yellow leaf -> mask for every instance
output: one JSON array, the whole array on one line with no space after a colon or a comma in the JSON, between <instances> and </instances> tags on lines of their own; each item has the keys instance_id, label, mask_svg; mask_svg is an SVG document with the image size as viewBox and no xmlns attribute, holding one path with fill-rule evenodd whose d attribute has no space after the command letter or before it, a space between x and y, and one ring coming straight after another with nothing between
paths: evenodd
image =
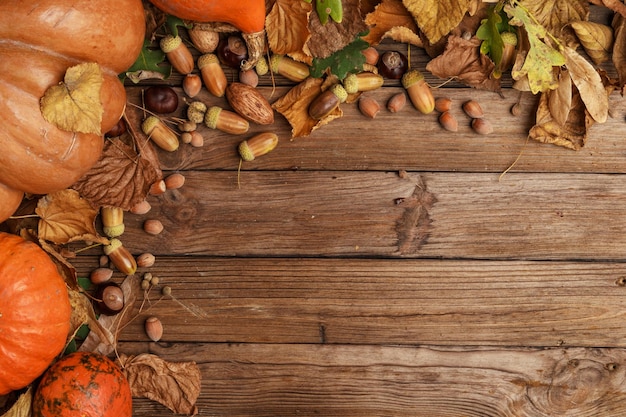
<instances>
[{"instance_id":1,"label":"yellow leaf","mask_svg":"<svg viewBox=\"0 0 626 417\"><path fill-rule=\"evenodd\" d=\"M550 33L559 38L563 37L563 28L572 22L577 21L587 20L589 13L589 0L522 0L521 4L537 21L541 25L547 29Z\"/></svg>"},{"instance_id":2,"label":"yellow leaf","mask_svg":"<svg viewBox=\"0 0 626 417\"><path fill-rule=\"evenodd\" d=\"M378 45L383 38L390 38L401 43L410 43L419 47L423 47L422 42L418 34L418 28L412 16L403 4L401 0L384 0L375 7L373 12L367 14L365 18L365 22L370 28L369 33L362 38L372 45Z\"/></svg>"},{"instance_id":3,"label":"yellow leaf","mask_svg":"<svg viewBox=\"0 0 626 417\"><path fill-rule=\"evenodd\" d=\"M605 123L608 117L609 102L608 95L601 78L599 74L593 66L583 57L573 49L565 46L562 50L566 60L565 64L587 110L593 119L599 123Z\"/></svg>"},{"instance_id":4,"label":"yellow leaf","mask_svg":"<svg viewBox=\"0 0 626 417\"><path fill-rule=\"evenodd\" d=\"M470 7L472 0L403 0L403 4L413 16L419 27L429 40L431 44L434 44L456 27L457 27Z\"/></svg>"},{"instance_id":5,"label":"yellow leaf","mask_svg":"<svg viewBox=\"0 0 626 417\"><path fill-rule=\"evenodd\" d=\"M312 10L312 5L308 3L300 1L284 0L277 0L266 18L266 31L269 46L273 53L278 54L289 54L301 51L310 37L310 32L308 28L309 15Z\"/></svg>"},{"instance_id":6,"label":"yellow leaf","mask_svg":"<svg viewBox=\"0 0 626 417\"><path fill-rule=\"evenodd\" d=\"M609 60L611 51L613 44L613 31L611 27L599 23L584 21L579 21L571 23L571 26L574 30L583 47L594 63L598 65Z\"/></svg>"},{"instance_id":7,"label":"yellow leaf","mask_svg":"<svg viewBox=\"0 0 626 417\"><path fill-rule=\"evenodd\" d=\"M100 67L95 63L83 63L67 69L63 82L49 88L44 94L40 101L40 109L45 120L63 130L71 132L101 134L101 125L103 113L103 106L100 100L100 95L103 79Z\"/></svg>"},{"instance_id":8,"label":"yellow leaf","mask_svg":"<svg viewBox=\"0 0 626 417\"><path fill-rule=\"evenodd\" d=\"M108 240L98 235L94 225L97 212L88 202L80 197L78 193L74 190L67 189L44 196L39 200L35 211L40 217L38 229L39 238L57 244L63 244L74 241L80 240L97 242L107 244Z\"/></svg>"}]
</instances>

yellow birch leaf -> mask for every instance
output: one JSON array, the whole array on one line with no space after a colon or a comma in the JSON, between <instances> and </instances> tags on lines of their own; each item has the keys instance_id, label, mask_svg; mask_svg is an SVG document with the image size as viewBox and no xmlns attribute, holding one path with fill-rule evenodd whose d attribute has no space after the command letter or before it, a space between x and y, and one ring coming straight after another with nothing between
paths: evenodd
<instances>
[{"instance_id":1,"label":"yellow birch leaf","mask_svg":"<svg viewBox=\"0 0 626 417\"><path fill-rule=\"evenodd\" d=\"M103 113L103 106L100 100L100 94L103 81L103 77L99 65L95 63L83 63L67 69L63 82L49 88L44 94L40 101L40 109L45 120L63 130L71 132L101 134L101 125Z\"/></svg>"},{"instance_id":2,"label":"yellow birch leaf","mask_svg":"<svg viewBox=\"0 0 626 417\"><path fill-rule=\"evenodd\" d=\"M571 22L571 26L574 30L583 47L594 63L598 65L609 60L613 44L613 31L611 27L599 23L584 21Z\"/></svg>"},{"instance_id":3,"label":"yellow birch leaf","mask_svg":"<svg viewBox=\"0 0 626 417\"><path fill-rule=\"evenodd\" d=\"M587 110L592 118L599 123L605 123L608 117L609 101L607 92L600 75L590 63L573 49L568 47L563 47L562 51L565 56L566 60L565 64Z\"/></svg>"},{"instance_id":4,"label":"yellow birch leaf","mask_svg":"<svg viewBox=\"0 0 626 417\"><path fill-rule=\"evenodd\" d=\"M277 0L266 18L266 31L269 46L273 53L280 54L290 54L302 51L311 34L308 28L309 15L312 10L312 5L303 1L281 0Z\"/></svg>"},{"instance_id":5,"label":"yellow birch leaf","mask_svg":"<svg viewBox=\"0 0 626 417\"><path fill-rule=\"evenodd\" d=\"M413 16L418 26L432 44L434 44L449 33L453 29L458 26L466 13L470 8L472 0L403 0L403 4Z\"/></svg>"}]
</instances>

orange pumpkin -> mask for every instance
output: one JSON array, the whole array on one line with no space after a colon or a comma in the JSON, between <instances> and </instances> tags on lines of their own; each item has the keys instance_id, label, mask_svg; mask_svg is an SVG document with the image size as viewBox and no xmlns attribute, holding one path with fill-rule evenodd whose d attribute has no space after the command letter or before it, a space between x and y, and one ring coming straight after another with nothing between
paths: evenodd
<instances>
[{"instance_id":1,"label":"orange pumpkin","mask_svg":"<svg viewBox=\"0 0 626 417\"><path fill-rule=\"evenodd\" d=\"M104 109L101 130L104 134L118 122L126 105L125 90L117 75L130 67L141 51L145 34L145 15L141 0L23 0L19 1L0 1L0 109L0 218L0 223L12 214L21 200L23 193L43 194L67 188L83 175L100 157L103 145L102 135L66 132L45 121L40 110L40 99L48 88L62 82L67 68L85 62L96 62L100 67L104 77L99 97Z\"/></svg>"},{"instance_id":2,"label":"orange pumpkin","mask_svg":"<svg viewBox=\"0 0 626 417\"><path fill-rule=\"evenodd\" d=\"M71 309L66 284L48 255L36 244L25 240L18 236L0 232L0 395L25 387L42 374L56 356L64 349L70 328Z\"/></svg>"},{"instance_id":3,"label":"orange pumpkin","mask_svg":"<svg viewBox=\"0 0 626 417\"><path fill-rule=\"evenodd\" d=\"M127 379L118 366L106 356L92 352L74 352L62 358L49 368L41 379L33 399L33 417L132 417L132 400L130 387Z\"/></svg>"}]
</instances>

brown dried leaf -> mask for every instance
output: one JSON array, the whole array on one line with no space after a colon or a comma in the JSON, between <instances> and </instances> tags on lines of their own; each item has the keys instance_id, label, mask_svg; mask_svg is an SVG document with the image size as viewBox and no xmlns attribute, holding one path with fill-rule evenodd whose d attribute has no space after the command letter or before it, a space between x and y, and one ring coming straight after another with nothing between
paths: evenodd
<instances>
[{"instance_id":1,"label":"brown dried leaf","mask_svg":"<svg viewBox=\"0 0 626 417\"><path fill-rule=\"evenodd\" d=\"M32 387L29 387L26 391L19 395L17 400L6 413L2 414L0 417L31 417L31 410L33 393L32 392Z\"/></svg>"},{"instance_id":2,"label":"brown dried leaf","mask_svg":"<svg viewBox=\"0 0 626 417\"><path fill-rule=\"evenodd\" d=\"M402 43L409 43L419 47L424 46L418 33L418 28L413 17L406 8L401 0L383 0L376 7L374 11L366 15L365 22L370 28L369 33L362 38L371 45L378 45L382 39L389 38Z\"/></svg>"},{"instance_id":3,"label":"brown dried leaf","mask_svg":"<svg viewBox=\"0 0 626 417\"><path fill-rule=\"evenodd\" d=\"M459 24L472 4L471 0L402 0L405 6L413 16L420 29L432 44L437 42L449 33Z\"/></svg>"},{"instance_id":4,"label":"brown dried leaf","mask_svg":"<svg viewBox=\"0 0 626 417\"><path fill-rule=\"evenodd\" d=\"M59 272L64 279L69 288L74 289L78 289L79 287L77 274L74 266L67 259L67 253L61 253L67 249L63 247L59 249L57 246L50 244L43 239L39 239L39 243L43 250L49 254L52 260L56 265Z\"/></svg>"},{"instance_id":5,"label":"brown dried leaf","mask_svg":"<svg viewBox=\"0 0 626 417\"><path fill-rule=\"evenodd\" d=\"M87 201L81 198L78 191L67 189L43 196L38 202L35 212L40 218L38 228L38 238L58 244L65 244L74 241L90 241L107 244L109 239L99 236L95 228L95 220L97 213Z\"/></svg>"},{"instance_id":6,"label":"brown dried leaf","mask_svg":"<svg viewBox=\"0 0 626 417\"><path fill-rule=\"evenodd\" d=\"M162 178L162 173L153 147L147 138L140 137L136 142L136 146L128 146L122 138L109 139L105 144L102 156L96 164L78 181L71 187L76 190L95 207L108 206L119 207L126 211L146 198L151 185ZM132 126L132 121L127 125Z\"/></svg>"},{"instance_id":7,"label":"brown dried leaf","mask_svg":"<svg viewBox=\"0 0 626 417\"><path fill-rule=\"evenodd\" d=\"M311 35L308 28L309 15L312 10L312 4L300 1L282 0L276 0L270 12L266 18L266 30L269 47L273 53L280 54L289 54L298 52L303 50L304 46Z\"/></svg>"},{"instance_id":8,"label":"brown dried leaf","mask_svg":"<svg viewBox=\"0 0 626 417\"><path fill-rule=\"evenodd\" d=\"M72 309L70 335L68 341L72 339L83 324L87 324L90 330L88 338L96 337L101 341L103 340L107 342L100 345L114 346L115 342L115 337L109 330L101 325L96 316L91 300L79 289L69 289L69 296ZM108 355L113 351L106 349L102 350L96 349L91 350Z\"/></svg>"},{"instance_id":9,"label":"brown dried leaf","mask_svg":"<svg viewBox=\"0 0 626 417\"><path fill-rule=\"evenodd\" d=\"M565 124L559 124L553 119L548 106L548 94L542 92L536 117L536 125L531 128L529 133L529 137L540 142L553 144L574 150L578 150L582 148L586 141L588 129L593 125L594 121L585 110L585 106L581 99L580 94L574 89L572 96L572 105Z\"/></svg>"},{"instance_id":10,"label":"brown dried leaf","mask_svg":"<svg viewBox=\"0 0 626 417\"><path fill-rule=\"evenodd\" d=\"M571 22L588 20L589 14L589 4L588 0L524 0L521 3L537 21L553 35L558 38L565 40L568 45L572 45L575 37L573 30L568 26Z\"/></svg>"},{"instance_id":11,"label":"brown dried leaf","mask_svg":"<svg viewBox=\"0 0 626 417\"><path fill-rule=\"evenodd\" d=\"M135 356L120 355L119 361L131 387L132 397L144 397L159 402L177 414L196 415L198 410L195 404L200 393L201 383L201 371L195 362L169 362L153 354L145 353Z\"/></svg>"},{"instance_id":12,"label":"brown dried leaf","mask_svg":"<svg viewBox=\"0 0 626 417\"><path fill-rule=\"evenodd\" d=\"M308 108L310 104L322 91L323 79L310 77L291 89L282 97L272 104L273 108L285 117L292 127L292 138L299 137L304 137L310 135L313 131L335 119L342 117L343 111L338 107L326 117L321 120L316 120L310 117L308 113Z\"/></svg>"},{"instance_id":13,"label":"brown dried leaf","mask_svg":"<svg viewBox=\"0 0 626 417\"><path fill-rule=\"evenodd\" d=\"M571 26L574 30L583 47L594 63L598 65L609 60L611 51L613 46L613 31L611 27L594 22L583 21L571 22Z\"/></svg>"},{"instance_id":14,"label":"brown dried leaf","mask_svg":"<svg viewBox=\"0 0 626 417\"><path fill-rule=\"evenodd\" d=\"M612 61L616 69L618 74L620 90L622 95L624 94L624 90L626 83L626 20L621 14L616 14L613 20L612 24L614 31L614 35L615 39L613 48Z\"/></svg>"},{"instance_id":15,"label":"brown dried leaf","mask_svg":"<svg viewBox=\"0 0 626 417\"><path fill-rule=\"evenodd\" d=\"M591 116L596 122L601 123L607 122L609 106L608 94L597 70L583 57L573 49L568 47L563 47L562 52L566 59L566 66L574 83L578 90L587 110Z\"/></svg>"},{"instance_id":16,"label":"brown dried leaf","mask_svg":"<svg viewBox=\"0 0 626 417\"><path fill-rule=\"evenodd\" d=\"M341 24L330 19L324 26L320 21L317 13L310 13L309 18L309 29L311 36L306 45L312 56L318 58L325 58L342 49L354 40L358 34L364 32L367 28L360 13L359 0L343 0L343 18Z\"/></svg>"},{"instance_id":17,"label":"brown dried leaf","mask_svg":"<svg viewBox=\"0 0 626 417\"><path fill-rule=\"evenodd\" d=\"M565 124L571 108L572 92L572 84L570 75L567 70L562 70L559 75L559 82L558 87L554 90L550 90L547 92L548 100L548 108L555 122L561 125Z\"/></svg>"},{"instance_id":18,"label":"brown dried leaf","mask_svg":"<svg viewBox=\"0 0 626 417\"><path fill-rule=\"evenodd\" d=\"M478 38L474 37L469 40L464 39L460 36L450 35L444 53L433 59L427 64L426 69L436 76L444 79L454 77L460 81L470 86L477 88L496 92L500 92L500 80L491 77L495 64L485 55L480 53L479 48L481 42Z\"/></svg>"}]
</instances>

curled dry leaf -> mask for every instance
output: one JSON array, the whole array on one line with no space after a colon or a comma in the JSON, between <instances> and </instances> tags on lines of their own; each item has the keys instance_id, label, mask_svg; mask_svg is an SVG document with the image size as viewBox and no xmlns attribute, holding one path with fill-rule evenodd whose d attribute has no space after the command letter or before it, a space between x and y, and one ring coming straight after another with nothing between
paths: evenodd
<instances>
[{"instance_id":1,"label":"curled dry leaf","mask_svg":"<svg viewBox=\"0 0 626 417\"><path fill-rule=\"evenodd\" d=\"M114 334L100 324L96 316L91 300L81 290L73 289L68 290L72 310L70 332L70 336L69 341L73 338L82 325L87 324L90 330L88 338L92 339L96 338L101 341L106 341L101 343L102 346L113 346L115 342ZM111 352L107 349L103 350L93 349L93 351L98 351L101 353L109 354Z\"/></svg>"},{"instance_id":2,"label":"curled dry leaf","mask_svg":"<svg viewBox=\"0 0 626 417\"><path fill-rule=\"evenodd\" d=\"M310 77L299 84L295 86L286 94L272 104L272 107L286 118L292 127L292 138L299 137L304 137L310 135L313 131L335 119L342 117L343 113L339 106L329 114L320 120L316 120L310 117L308 111L309 104L322 92L322 87L323 79Z\"/></svg>"},{"instance_id":3,"label":"curled dry leaf","mask_svg":"<svg viewBox=\"0 0 626 417\"><path fill-rule=\"evenodd\" d=\"M455 35L451 35L448 40L444 53L433 59L427 64L426 69L434 75L444 79L454 77L470 86L481 89L498 92L500 91L500 79L490 77L496 65L485 55L480 53L479 47L482 41L475 37L467 40Z\"/></svg>"},{"instance_id":4,"label":"curled dry leaf","mask_svg":"<svg viewBox=\"0 0 626 417\"><path fill-rule=\"evenodd\" d=\"M53 124L62 130L73 132L101 134L101 124L104 111L100 98L100 94L103 81L102 71L97 63L83 63L67 69L63 82L48 89L40 101L41 112L46 121Z\"/></svg>"},{"instance_id":5,"label":"curled dry leaf","mask_svg":"<svg viewBox=\"0 0 626 417\"><path fill-rule=\"evenodd\" d=\"M95 219L98 213L85 199L81 198L76 190L67 189L43 196L38 202L35 212L40 218L38 228L38 238L58 244L63 244L78 240L98 242L104 244L108 244L108 239L98 235L95 226Z\"/></svg>"},{"instance_id":6,"label":"curled dry leaf","mask_svg":"<svg viewBox=\"0 0 626 417\"><path fill-rule=\"evenodd\" d=\"M365 22L370 28L369 33L362 38L371 45L378 45L382 39L389 38L401 43L408 43L419 47L424 46L418 33L418 28L413 17L403 4L401 0L383 0L376 7L374 11L366 15Z\"/></svg>"},{"instance_id":7,"label":"curled dry leaf","mask_svg":"<svg viewBox=\"0 0 626 417\"><path fill-rule=\"evenodd\" d=\"M308 27L309 14L312 9L312 4L300 1L282 0L277 0L266 18L266 31L269 46L273 53L278 54L289 54L302 51L311 34L310 33Z\"/></svg>"},{"instance_id":8,"label":"curled dry leaf","mask_svg":"<svg viewBox=\"0 0 626 417\"><path fill-rule=\"evenodd\" d=\"M436 43L458 25L470 8L471 0L403 0L404 5L414 17L421 30L432 44Z\"/></svg>"},{"instance_id":9,"label":"curled dry leaf","mask_svg":"<svg viewBox=\"0 0 626 417\"><path fill-rule=\"evenodd\" d=\"M609 60L611 51L613 46L613 31L611 27L594 22L583 21L571 22L571 26L574 30L583 47L594 63L598 65Z\"/></svg>"},{"instance_id":10,"label":"curled dry leaf","mask_svg":"<svg viewBox=\"0 0 626 417\"><path fill-rule=\"evenodd\" d=\"M195 362L169 362L153 354L144 353L134 356L120 355L119 361L125 375L129 382L133 397L145 397L163 404L175 413L192 416L198 413L196 402L200 393L201 383L201 371Z\"/></svg>"}]
</instances>

